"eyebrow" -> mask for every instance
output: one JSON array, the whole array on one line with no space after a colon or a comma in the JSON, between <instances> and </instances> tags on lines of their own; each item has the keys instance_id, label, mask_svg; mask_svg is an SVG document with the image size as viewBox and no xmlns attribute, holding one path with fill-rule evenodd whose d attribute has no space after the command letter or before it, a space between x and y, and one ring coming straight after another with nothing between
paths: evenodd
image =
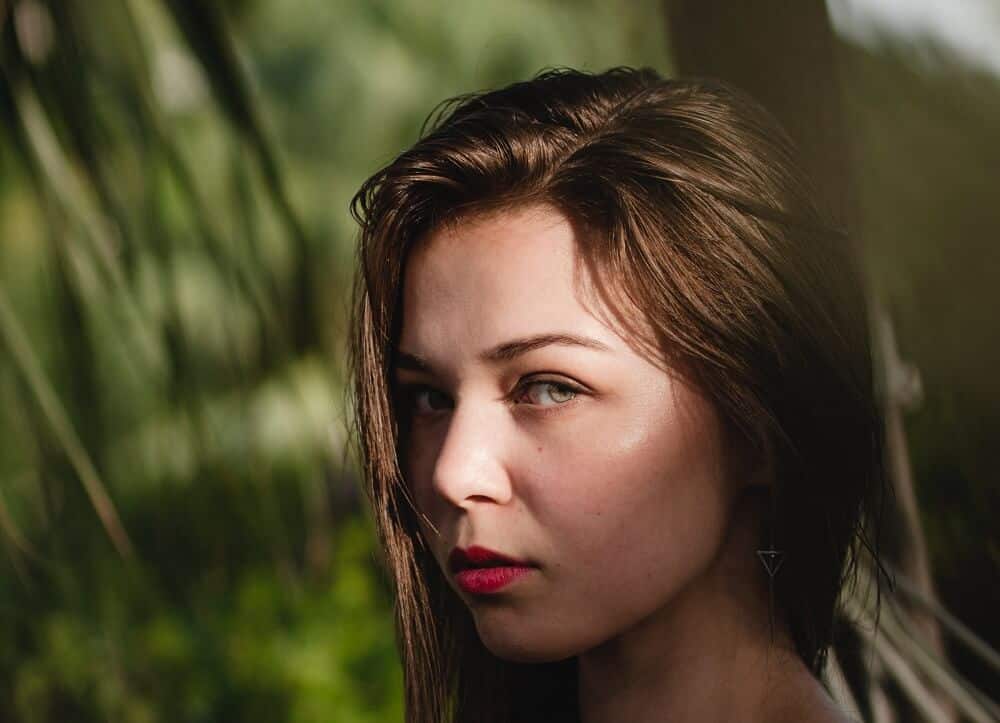
<instances>
[{"instance_id":1,"label":"eyebrow","mask_svg":"<svg viewBox=\"0 0 1000 723\"><path fill-rule=\"evenodd\" d=\"M480 353L477 358L483 363L496 364L510 361L531 351L551 345L588 348L599 351L611 351L611 347L593 338L565 333L544 333L503 342ZM398 350L393 368L427 372L431 372L433 368L428 360L415 354Z\"/></svg>"}]
</instances>

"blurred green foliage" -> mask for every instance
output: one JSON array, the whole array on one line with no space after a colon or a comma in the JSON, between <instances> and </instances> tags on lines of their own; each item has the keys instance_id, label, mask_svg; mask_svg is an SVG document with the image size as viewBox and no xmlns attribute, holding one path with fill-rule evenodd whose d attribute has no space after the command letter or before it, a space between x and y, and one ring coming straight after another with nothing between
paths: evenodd
<instances>
[{"instance_id":1,"label":"blurred green foliage","mask_svg":"<svg viewBox=\"0 0 1000 723\"><path fill-rule=\"evenodd\" d=\"M462 6L440 0L229 0L223 3L176 0L22 0L0 3L0 114L0 543L0 721L394 721L402 718L401 675L393 642L390 598L347 444L344 398L344 327L355 231L346 204L363 179L413 141L433 103L453 94L505 84L558 64L597 70L624 63L671 70L659 1L523 0ZM927 402L911 419L912 444L942 596L955 612L996 644L998 591L977 589L978 580L1000 565L1000 546L990 510L996 510L997 338L991 327L997 296L995 169L999 167L1000 82L971 72L943 55L918 65L908 48L868 51L845 45L845 85L857 141L869 261L899 323L902 347L924 372ZM962 660L985 690L997 689L989 674Z\"/></svg>"}]
</instances>

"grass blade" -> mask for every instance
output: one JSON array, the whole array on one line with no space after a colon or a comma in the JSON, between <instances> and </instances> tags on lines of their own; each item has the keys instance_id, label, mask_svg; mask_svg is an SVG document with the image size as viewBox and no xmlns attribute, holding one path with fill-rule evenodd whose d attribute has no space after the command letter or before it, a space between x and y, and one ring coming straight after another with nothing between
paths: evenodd
<instances>
[{"instance_id":1,"label":"grass blade","mask_svg":"<svg viewBox=\"0 0 1000 723\"><path fill-rule=\"evenodd\" d=\"M121 556L127 560L133 557L132 545L119 517L115 507L98 473L72 425L64 408L46 376L30 343L10 305L4 292L0 288L0 333L56 437L64 449L109 537Z\"/></svg>"}]
</instances>

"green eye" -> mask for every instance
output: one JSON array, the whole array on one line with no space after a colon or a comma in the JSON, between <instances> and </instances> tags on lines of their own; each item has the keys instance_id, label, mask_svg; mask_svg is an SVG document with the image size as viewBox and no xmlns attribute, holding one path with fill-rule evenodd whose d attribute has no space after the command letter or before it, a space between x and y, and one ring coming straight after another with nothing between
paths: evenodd
<instances>
[{"instance_id":1,"label":"green eye","mask_svg":"<svg viewBox=\"0 0 1000 723\"><path fill-rule=\"evenodd\" d=\"M537 380L527 384L523 387L528 390L536 388L542 390L542 394L534 395L537 399L543 399L546 397L553 402L549 404L536 402L540 406L546 407L562 405L572 401L578 393L576 389L568 385L550 380Z\"/></svg>"}]
</instances>

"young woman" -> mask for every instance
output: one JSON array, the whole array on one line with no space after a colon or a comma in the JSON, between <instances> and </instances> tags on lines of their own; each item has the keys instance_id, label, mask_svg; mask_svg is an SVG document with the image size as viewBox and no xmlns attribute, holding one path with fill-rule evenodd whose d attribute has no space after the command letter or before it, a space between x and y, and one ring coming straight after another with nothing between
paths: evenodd
<instances>
[{"instance_id":1,"label":"young woman","mask_svg":"<svg viewBox=\"0 0 1000 723\"><path fill-rule=\"evenodd\" d=\"M880 431L860 274L845 236L830 226L776 121L751 100L717 82L663 79L650 69L617 68L598 75L558 69L496 91L452 99L417 143L367 180L351 204L361 229L352 341L356 426L367 487L397 598L396 612L409 722L644 721L846 721L820 683L841 592L851 579L870 504L880 485Z\"/></svg>"}]
</instances>

